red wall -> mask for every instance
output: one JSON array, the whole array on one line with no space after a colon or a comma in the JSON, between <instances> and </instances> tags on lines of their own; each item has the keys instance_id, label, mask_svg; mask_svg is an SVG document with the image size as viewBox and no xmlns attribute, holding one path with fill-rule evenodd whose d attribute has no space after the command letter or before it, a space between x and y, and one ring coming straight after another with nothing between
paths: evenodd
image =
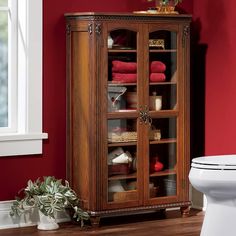
<instances>
[{"instance_id":1,"label":"red wall","mask_svg":"<svg viewBox=\"0 0 236 236\"><path fill-rule=\"evenodd\" d=\"M43 15L43 103L43 131L48 133L49 137L43 144L43 155L24 156L0 158L0 184L1 188L0 195L0 200L12 200L20 188L25 186L28 179L35 179L41 176L52 175L58 178L65 178L66 173L65 170L66 162L65 158L66 130L66 69L65 65L66 61L65 46L65 28L64 13L68 12L89 11L101 11L124 12L147 9L148 6L152 6L153 4L148 4L143 0L95 0L91 1L71 0L43 0ZM192 0L184 0L182 5L184 10L190 13L192 12ZM223 78L227 80L232 78Z\"/></svg>"},{"instance_id":2,"label":"red wall","mask_svg":"<svg viewBox=\"0 0 236 236\"><path fill-rule=\"evenodd\" d=\"M213 6L210 0L199 0L194 2L194 18L199 20L201 26L200 33L200 43L207 45L207 50L205 60L205 154L208 155L236 153L236 127L235 123L236 119L236 50L235 44L236 40L236 17L235 12L236 4L234 0L225 1L221 0L215 1Z\"/></svg>"}]
</instances>

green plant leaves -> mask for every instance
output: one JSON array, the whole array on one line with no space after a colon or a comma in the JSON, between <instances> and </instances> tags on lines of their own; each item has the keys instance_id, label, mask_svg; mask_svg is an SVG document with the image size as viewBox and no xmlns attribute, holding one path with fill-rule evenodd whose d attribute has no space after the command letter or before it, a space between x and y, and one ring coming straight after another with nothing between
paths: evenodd
<instances>
[{"instance_id":1,"label":"green plant leaves","mask_svg":"<svg viewBox=\"0 0 236 236\"><path fill-rule=\"evenodd\" d=\"M18 216L24 213L25 209L28 208L36 207L45 215L50 217L55 218L55 213L69 208L73 209L74 213L73 217L77 219L77 221L81 221L81 226L83 226L83 220L88 220L90 215L79 207L79 200L75 192L70 188L68 180L63 185L62 180L59 180L52 176L45 176L42 181L39 177L36 181L29 180L25 189L23 189L24 197L22 198L16 198L16 201L12 204L10 215L13 216Z\"/></svg>"}]
</instances>

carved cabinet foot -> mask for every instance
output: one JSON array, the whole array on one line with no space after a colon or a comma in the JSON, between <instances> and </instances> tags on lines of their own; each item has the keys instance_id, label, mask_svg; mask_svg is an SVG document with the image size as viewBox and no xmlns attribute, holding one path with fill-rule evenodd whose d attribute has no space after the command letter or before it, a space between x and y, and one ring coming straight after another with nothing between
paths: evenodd
<instances>
[{"instance_id":1,"label":"carved cabinet foot","mask_svg":"<svg viewBox=\"0 0 236 236\"><path fill-rule=\"evenodd\" d=\"M90 218L91 226L95 228L95 227L99 227L100 223L100 217L98 216L91 216Z\"/></svg>"},{"instance_id":2,"label":"carved cabinet foot","mask_svg":"<svg viewBox=\"0 0 236 236\"><path fill-rule=\"evenodd\" d=\"M190 207L188 206L182 206L184 207L180 207L180 209L182 217L187 217L189 215L190 211Z\"/></svg>"},{"instance_id":3,"label":"carved cabinet foot","mask_svg":"<svg viewBox=\"0 0 236 236\"><path fill-rule=\"evenodd\" d=\"M161 217L165 218L166 216L166 209L161 209L159 210Z\"/></svg>"}]
</instances>

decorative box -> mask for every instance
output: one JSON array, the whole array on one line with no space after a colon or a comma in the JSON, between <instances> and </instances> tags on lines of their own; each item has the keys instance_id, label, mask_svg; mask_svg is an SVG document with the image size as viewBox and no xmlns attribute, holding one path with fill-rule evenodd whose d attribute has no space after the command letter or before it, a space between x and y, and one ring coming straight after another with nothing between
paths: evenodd
<instances>
[{"instance_id":1,"label":"decorative box","mask_svg":"<svg viewBox=\"0 0 236 236\"><path fill-rule=\"evenodd\" d=\"M129 163L124 163L122 164L118 164L108 165L108 174L109 176L116 175L120 175L124 174L125 175L130 173L131 168L131 164Z\"/></svg>"}]
</instances>

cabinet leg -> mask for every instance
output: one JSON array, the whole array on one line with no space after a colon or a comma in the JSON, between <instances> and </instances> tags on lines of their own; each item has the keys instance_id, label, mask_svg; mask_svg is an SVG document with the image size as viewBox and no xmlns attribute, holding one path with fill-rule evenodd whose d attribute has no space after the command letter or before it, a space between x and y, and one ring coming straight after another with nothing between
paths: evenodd
<instances>
[{"instance_id":1,"label":"cabinet leg","mask_svg":"<svg viewBox=\"0 0 236 236\"><path fill-rule=\"evenodd\" d=\"M98 216L90 216L90 218L91 226L95 228L95 227L99 227L100 221L100 217Z\"/></svg>"},{"instance_id":2,"label":"cabinet leg","mask_svg":"<svg viewBox=\"0 0 236 236\"><path fill-rule=\"evenodd\" d=\"M188 206L182 206L184 207L180 207L180 209L182 217L187 217L189 215L190 211L190 207Z\"/></svg>"},{"instance_id":3,"label":"cabinet leg","mask_svg":"<svg viewBox=\"0 0 236 236\"><path fill-rule=\"evenodd\" d=\"M160 213L161 217L166 218L166 209L160 209Z\"/></svg>"}]
</instances>

